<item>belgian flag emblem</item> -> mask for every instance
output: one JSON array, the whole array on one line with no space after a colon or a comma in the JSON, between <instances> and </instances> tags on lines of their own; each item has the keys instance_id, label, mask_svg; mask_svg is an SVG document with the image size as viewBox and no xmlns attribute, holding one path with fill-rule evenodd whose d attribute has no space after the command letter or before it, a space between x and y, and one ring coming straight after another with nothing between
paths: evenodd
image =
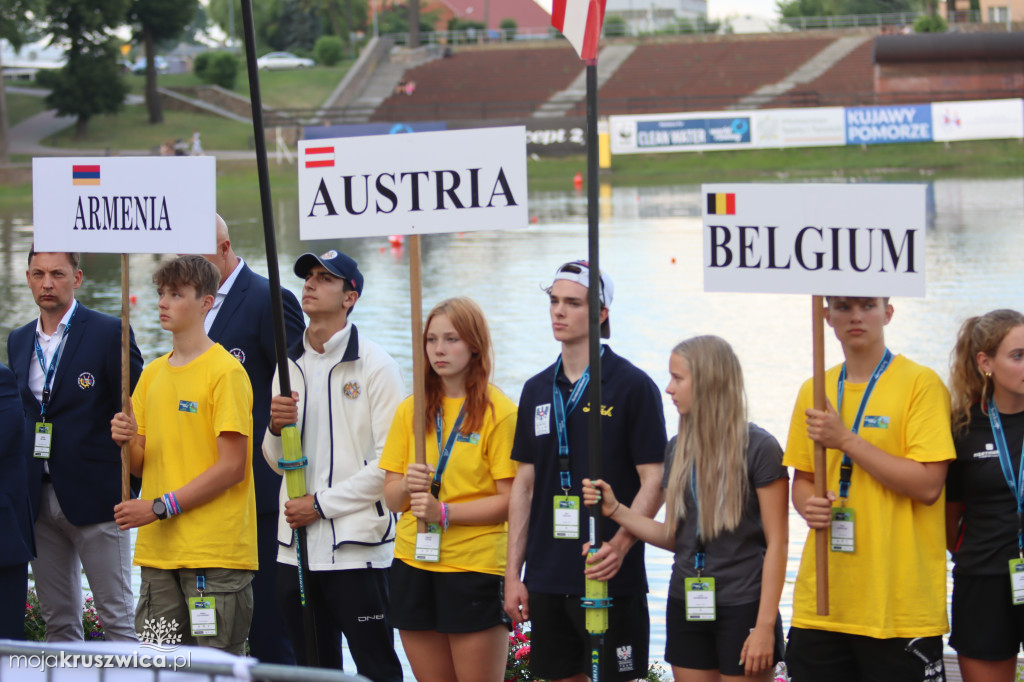
<instances>
[{"instance_id":1,"label":"belgian flag emblem","mask_svg":"<svg viewBox=\"0 0 1024 682\"><path fill-rule=\"evenodd\" d=\"M735 215L736 211L735 193L709 193L707 196L707 215Z\"/></svg>"}]
</instances>

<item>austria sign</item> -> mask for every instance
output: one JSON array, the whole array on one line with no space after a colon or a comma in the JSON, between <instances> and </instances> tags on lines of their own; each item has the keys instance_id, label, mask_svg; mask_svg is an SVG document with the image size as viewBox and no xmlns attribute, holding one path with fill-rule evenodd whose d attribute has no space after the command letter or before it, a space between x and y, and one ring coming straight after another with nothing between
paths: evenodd
<instances>
[{"instance_id":1,"label":"austria sign","mask_svg":"<svg viewBox=\"0 0 1024 682\"><path fill-rule=\"evenodd\" d=\"M93 253L211 253L215 251L216 179L215 157L170 157L110 158L33 158L33 195L34 245L37 251L73 251Z\"/></svg>"},{"instance_id":2,"label":"austria sign","mask_svg":"<svg viewBox=\"0 0 1024 682\"><path fill-rule=\"evenodd\" d=\"M703 214L704 283L706 291L786 293L857 296L923 296L925 292L925 238L926 216L925 189L924 185L756 184L706 185L702 186Z\"/></svg>"},{"instance_id":3,"label":"austria sign","mask_svg":"<svg viewBox=\"0 0 1024 682\"><path fill-rule=\"evenodd\" d=\"M525 127L521 126L300 141L299 146L299 227L302 240L523 228L528 225Z\"/></svg>"}]
</instances>

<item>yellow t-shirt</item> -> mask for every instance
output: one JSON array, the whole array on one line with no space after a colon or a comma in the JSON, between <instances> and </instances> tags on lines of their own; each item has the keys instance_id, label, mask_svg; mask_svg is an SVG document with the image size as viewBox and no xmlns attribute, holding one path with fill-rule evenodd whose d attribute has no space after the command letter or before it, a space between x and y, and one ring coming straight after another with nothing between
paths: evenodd
<instances>
[{"instance_id":1,"label":"yellow t-shirt","mask_svg":"<svg viewBox=\"0 0 1024 682\"><path fill-rule=\"evenodd\" d=\"M488 396L494 409L487 408L480 433L457 437L441 480L440 501L455 504L481 499L497 493L497 480L514 478L518 466L510 457L514 437L517 408L513 402L494 386L488 386ZM498 575L504 574L507 545L507 522L484 525L450 525L441 538L440 562L421 562L414 559L416 520L412 513L403 513L399 521L395 546L395 557L416 568L439 572L470 571ZM399 404L379 464L382 469L404 475L409 464L415 461L413 433L413 399L409 397ZM444 432L442 441L446 443L464 400L444 398L443 403ZM436 467L439 457L436 434L431 423L426 430L425 453L427 463Z\"/></svg>"},{"instance_id":2,"label":"yellow t-shirt","mask_svg":"<svg viewBox=\"0 0 1024 682\"><path fill-rule=\"evenodd\" d=\"M926 505L887 489L854 463L848 504L855 513L855 551L851 553L829 552L829 616L816 615L815 544L810 533L805 546L795 587L793 626L881 638L938 636L948 630L946 611L946 564L944 522L944 495L933 505ZM922 462L954 460L948 391L933 371L898 355L878 381L866 407L859 435L889 454ZM783 464L813 474L813 442L807 437L805 410L813 406L813 382L807 381L801 388L793 414ZM867 384L846 383L841 413L844 424L851 427ZM827 486L838 495L841 452L827 449ZM841 365L826 372L826 397L837 408L837 382Z\"/></svg>"},{"instance_id":3,"label":"yellow t-shirt","mask_svg":"<svg viewBox=\"0 0 1024 682\"><path fill-rule=\"evenodd\" d=\"M140 527L138 532L134 561L136 565L164 569L191 568L220 568L254 570L258 568L254 487L252 469L252 389L248 376L240 363L218 343L182 368L168 363L169 354L150 363L143 371L132 398L139 434L146 437L142 482L142 499L152 499L180 488L214 464L218 458L216 437L223 432L238 432L248 437L245 479L206 503L175 516Z\"/></svg>"}]
</instances>

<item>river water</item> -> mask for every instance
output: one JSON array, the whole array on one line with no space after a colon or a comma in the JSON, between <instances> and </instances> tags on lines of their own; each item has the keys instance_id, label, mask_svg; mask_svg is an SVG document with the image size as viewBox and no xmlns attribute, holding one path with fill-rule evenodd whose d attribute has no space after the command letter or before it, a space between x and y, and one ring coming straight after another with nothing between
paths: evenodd
<instances>
[{"instance_id":1,"label":"river water","mask_svg":"<svg viewBox=\"0 0 1024 682\"><path fill-rule=\"evenodd\" d=\"M696 334L718 334L732 343L744 367L751 417L784 444L797 388L811 374L810 297L772 294L712 294L703 292L700 188L696 184L652 187L601 187L601 264L615 281L611 345L665 386L669 351L680 340ZM491 325L496 355L495 383L516 401L524 381L554 360L559 349L551 335L544 287L561 262L586 256L586 195L571 191L533 192L529 198L531 225L523 230L424 236L422 284L425 310L449 295L470 295L480 303ZM895 315L887 330L887 345L948 377L948 357L958 328L965 317L1000 307L1023 308L1024 274L1019 255L1024 252L1024 178L1004 179L945 179L927 183L929 211L926 257L927 295L920 299L894 299ZM400 362L408 382L411 372L408 253L378 238L306 243L299 241L295 190L275 188L275 217L283 284L297 293L301 285L290 269L299 254L338 248L357 259L367 282L353 319L362 332L382 344ZM32 233L31 209L0 206L0 318L0 344L6 345L7 332L37 314L23 276ZM131 320L146 361L168 351L171 338L159 328L150 277L158 256L131 256L131 291L137 298ZM256 189L219 197L220 211L230 225L234 247L261 274L267 271ZM108 255L84 255L85 280L78 298L91 307L119 315L120 258ZM672 555L648 547L648 568L651 583L652 661L663 654L665 601ZM790 519L790 557L781 613L788 628L793 584L806 533L805 526L794 511ZM827 333L826 362L830 365L842 360L838 343ZM678 419L666 395L663 405L671 434Z\"/></svg>"}]
</instances>

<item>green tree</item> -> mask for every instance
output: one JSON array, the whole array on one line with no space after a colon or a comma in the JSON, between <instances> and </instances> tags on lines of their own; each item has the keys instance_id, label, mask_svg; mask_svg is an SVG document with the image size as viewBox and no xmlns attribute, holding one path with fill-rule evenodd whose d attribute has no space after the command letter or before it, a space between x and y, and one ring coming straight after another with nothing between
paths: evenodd
<instances>
[{"instance_id":1,"label":"green tree","mask_svg":"<svg viewBox=\"0 0 1024 682\"><path fill-rule=\"evenodd\" d=\"M209 0L207 10L212 21L217 25L231 38L241 41L242 35L242 17L240 0ZM280 13L279 0L252 0L253 23L258 47L268 45L266 38L268 27L272 30Z\"/></svg>"},{"instance_id":2,"label":"green tree","mask_svg":"<svg viewBox=\"0 0 1024 682\"><path fill-rule=\"evenodd\" d=\"M948 31L948 25L945 19L937 14L931 14L923 16L917 18L913 25L915 33L927 33L931 32L940 33Z\"/></svg>"},{"instance_id":3,"label":"green tree","mask_svg":"<svg viewBox=\"0 0 1024 682\"><path fill-rule=\"evenodd\" d=\"M828 16L834 14L831 0L779 0L776 7L783 18L793 18L817 16Z\"/></svg>"},{"instance_id":4,"label":"green tree","mask_svg":"<svg viewBox=\"0 0 1024 682\"><path fill-rule=\"evenodd\" d=\"M237 75L242 68L239 58L231 52L207 52L198 55L194 62L194 74L204 82L217 85L229 90L234 90Z\"/></svg>"},{"instance_id":5,"label":"green tree","mask_svg":"<svg viewBox=\"0 0 1024 682\"><path fill-rule=\"evenodd\" d=\"M66 65L59 70L39 72L36 80L51 91L46 100L47 105L57 110L58 115L76 116L75 137L80 140L86 136L88 120L95 115L107 113L116 113L122 108L127 89L121 77L118 50L112 41L99 44L86 43L73 50L69 50Z\"/></svg>"},{"instance_id":6,"label":"green tree","mask_svg":"<svg viewBox=\"0 0 1024 682\"><path fill-rule=\"evenodd\" d=\"M154 43L178 38L193 19L198 4L197 0L131 0L128 12L128 19L134 26L135 38L143 43L146 62L146 78L145 97L150 124L158 124L163 122L162 108L157 90L156 50Z\"/></svg>"},{"instance_id":7,"label":"green tree","mask_svg":"<svg viewBox=\"0 0 1024 682\"><path fill-rule=\"evenodd\" d=\"M328 66L333 66L340 62L344 55L344 45L342 41L338 36L328 35L323 35L315 43L313 52L315 60L319 63Z\"/></svg>"},{"instance_id":8,"label":"green tree","mask_svg":"<svg viewBox=\"0 0 1024 682\"><path fill-rule=\"evenodd\" d=\"M407 6L395 4L380 12L378 19L379 30L381 34L410 32L409 25L409 10ZM426 13L416 12L419 19L419 30L423 32L431 32L438 17L437 9Z\"/></svg>"},{"instance_id":9,"label":"green tree","mask_svg":"<svg viewBox=\"0 0 1024 682\"><path fill-rule=\"evenodd\" d=\"M518 25L515 19L511 18L505 18L500 21L499 26L503 35L503 39L510 41L514 39L518 28Z\"/></svg>"},{"instance_id":10,"label":"green tree","mask_svg":"<svg viewBox=\"0 0 1024 682\"><path fill-rule=\"evenodd\" d=\"M367 0L301 0L301 5L308 11L319 17L326 25L329 30L325 31L342 39L346 45L350 45L350 35L354 32L367 30L369 14Z\"/></svg>"},{"instance_id":11,"label":"green tree","mask_svg":"<svg viewBox=\"0 0 1024 682\"><path fill-rule=\"evenodd\" d=\"M34 19L41 7L41 0L3 0L0 4L0 40L7 40L16 51L30 38L34 27ZM8 141L8 117L3 85L3 65L0 61L0 166L9 163Z\"/></svg>"},{"instance_id":12,"label":"green tree","mask_svg":"<svg viewBox=\"0 0 1024 682\"><path fill-rule=\"evenodd\" d=\"M604 35L610 37L624 36L628 33L625 19L619 15L607 15L604 21L603 28Z\"/></svg>"},{"instance_id":13,"label":"green tree","mask_svg":"<svg viewBox=\"0 0 1024 682\"><path fill-rule=\"evenodd\" d=\"M916 13L914 0L839 0L839 7L836 13L842 15L873 14Z\"/></svg>"},{"instance_id":14,"label":"green tree","mask_svg":"<svg viewBox=\"0 0 1024 682\"><path fill-rule=\"evenodd\" d=\"M119 54L110 30L124 22L130 0L43 0L43 12L49 19L48 29L56 41L63 40L69 43L66 62L61 70L47 74L42 80L52 90L45 101L61 115L72 115L77 117L75 133L79 139L85 136L89 118L100 113L116 113L122 106L127 89L120 76Z\"/></svg>"}]
</instances>

